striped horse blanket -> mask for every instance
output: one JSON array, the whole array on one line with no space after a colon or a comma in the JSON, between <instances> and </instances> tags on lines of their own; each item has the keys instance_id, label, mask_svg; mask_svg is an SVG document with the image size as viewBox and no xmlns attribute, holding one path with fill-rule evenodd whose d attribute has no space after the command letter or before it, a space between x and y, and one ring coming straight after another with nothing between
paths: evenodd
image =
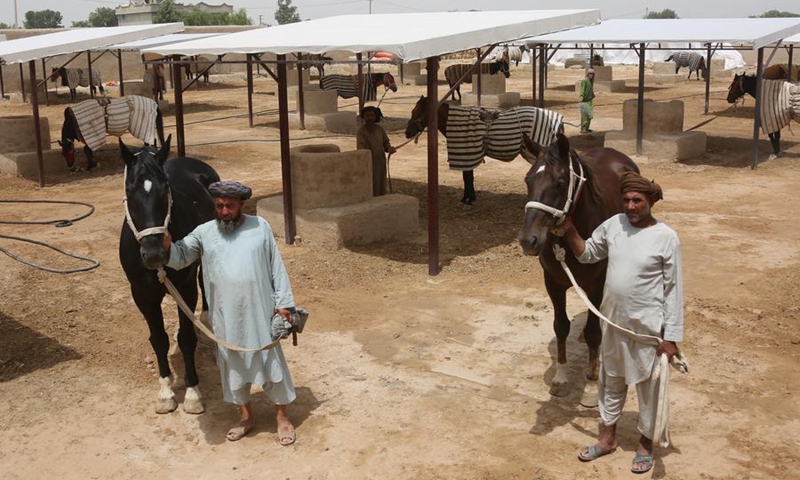
<instances>
[{"instance_id":1,"label":"striped horse blanket","mask_svg":"<svg viewBox=\"0 0 800 480\"><path fill-rule=\"evenodd\" d=\"M65 68L68 86L70 90L75 90L77 86L85 87L90 87L89 74L89 70L81 68ZM98 86L102 84L99 69L92 69L92 80L91 85Z\"/></svg>"},{"instance_id":2,"label":"striped horse blanket","mask_svg":"<svg viewBox=\"0 0 800 480\"><path fill-rule=\"evenodd\" d=\"M448 163L452 170L471 171L484 161L484 156L503 161L510 161L517 157L524 148L522 134L526 133L536 143L547 146L556 140L556 135L563 130L563 116L556 112L535 107L519 107L499 112L499 117L484 121L481 117L485 110L478 107L463 107L450 105L446 128Z\"/></svg>"},{"instance_id":3,"label":"striped horse blanket","mask_svg":"<svg viewBox=\"0 0 800 480\"><path fill-rule=\"evenodd\" d=\"M106 99L94 99L81 102L70 108L75 119L78 133L86 146L93 150L105 144L106 134L120 136L127 132L131 133L134 137L148 144L153 144L156 137L157 102L149 98L132 95L110 100Z\"/></svg>"},{"instance_id":4,"label":"striped horse blanket","mask_svg":"<svg viewBox=\"0 0 800 480\"><path fill-rule=\"evenodd\" d=\"M358 97L358 79L357 75L330 74L331 75L325 75L320 78L320 87L324 90L336 90L339 97L346 99ZM362 97L365 102L377 101L377 85L373 80L374 74L363 74L363 90Z\"/></svg>"},{"instance_id":5,"label":"striped horse blanket","mask_svg":"<svg viewBox=\"0 0 800 480\"><path fill-rule=\"evenodd\" d=\"M770 134L779 131L790 123L791 119L800 122L800 84L795 84L781 80L762 80L762 100L760 104L761 128L764 133Z\"/></svg>"},{"instance_id":6,"label":"striped horse blanket","mask_svg":"<svg viewBox=\"0 0 800 480\"><path fill-rule=\"evenodd\" d=\"M689 67L690 73L697 71L699 69L701 62L704 63L703 57L698 53L690 51L683 51L673 54L671 57L677 68Z\"/></svg>"}]
</instances>

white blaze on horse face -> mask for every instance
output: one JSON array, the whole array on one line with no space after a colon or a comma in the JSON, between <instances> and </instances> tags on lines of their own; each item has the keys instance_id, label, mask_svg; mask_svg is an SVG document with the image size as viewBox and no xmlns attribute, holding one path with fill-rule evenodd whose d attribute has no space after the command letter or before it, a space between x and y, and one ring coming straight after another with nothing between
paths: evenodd
<instances>
[{"instance_id":1,"label":"white blaze on horse face","mask_svg":"<svg viewBox=\"0 0 800 480\"><path fill-rule=\"evenodd\" d=\"M546 167L544 164L540 166L535 173L535 175L537 175L545 171Z\"/></svg>"},{"instance_id":2,"label":"white blaze on horse face","mask_svg":"<svg viewBox=\"0 0 800 480\"><path fill-rule=\"evenodd\" d=\"M152 182L149 180L145 180L143 186L146 193L149 193L152 187Z\"/></svg>"}]
</instances>

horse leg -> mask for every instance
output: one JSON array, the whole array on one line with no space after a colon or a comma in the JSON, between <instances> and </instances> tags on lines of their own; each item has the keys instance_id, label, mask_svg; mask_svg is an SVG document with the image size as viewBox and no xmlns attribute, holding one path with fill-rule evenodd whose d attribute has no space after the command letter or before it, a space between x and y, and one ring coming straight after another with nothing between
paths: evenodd
<instances>
[{"instance_id":1,"label":"horse leg","mask_svg":"<svg viewBox=\"0 0 800 480\"><path fill-rule=\"evenodd\" d=\"M93 158L93 153L91 149L87 146L84 146L84 153L87 159L87 171L88 171L98 166L98 164Z\"/></svg>"},{"instance_id":2,"label":"horse leg","mask_svg":"<svg viewBox=\"0 0 800 480\"><path fill-rule=\"evenodd\" d=\"M547 273L545 276L545 285L554 309L554 330L556 335L557 349L557 356L556 373L554 377L549 391L551 395L560 397L565 396L569 393L568 368L566 349L566 343L570 330L571 324L566 312L566 289L556 284Z\"/></svg>"},{"instance_id":3,"label":"horse leg","mask_svg":"<svg viewBox=\"0 0 800 480\"><path fill-rule=\"evenodd\" d=\"M147 322L150 333L149 340L155 354L159 370L159 380L160 388L155 410L159 414L170 413L178 407L172 387L172 378L168 360L169 338L165 330L161 305L164 294L160 293L155 295L150 291L145 292L140 289L131 288L134 301Z\"/></svg>"},{"instance_id":4,"label":"horse leg","mask_svg":"<svg viewBox=\"0 0 800 480\"><path fill-rule=\"evenodd\" d=\"M472 205L476 199L476 196L474 184L474 170L465 171L462 172L462 176L464 184L464 193L461 202L467 205Z\"/></svg>"},{"instance_id":5,"label":"horse leg","mask_svg":"<svg viewBox=\"0 0 800 480\"><path fill-rule=\"evenodd\" d=\"M773 156L777 158L780 154L780 131L779 131L768 134L773 150Z\"/></svg>"},{"instance_id":6,"label":"horse leg","mask_svg":"<svg viewBox=\"0 0 800 480\"><path fill-rule=\"evenodd\" d=\"M187 388L183 408L186 413L195 414L203 413L204 409L202 401L202 397L198 388L199 380L196 369L195 358L196 347L198 342L196 333L192 321L181 309L178 310L179 318L178 344L184 358L185 370L185 384ZM194 274L188 283L187 288L183 288L180 293L187 306L193 311L197 303L196 274Z\"/></svg>"}]
</instances>

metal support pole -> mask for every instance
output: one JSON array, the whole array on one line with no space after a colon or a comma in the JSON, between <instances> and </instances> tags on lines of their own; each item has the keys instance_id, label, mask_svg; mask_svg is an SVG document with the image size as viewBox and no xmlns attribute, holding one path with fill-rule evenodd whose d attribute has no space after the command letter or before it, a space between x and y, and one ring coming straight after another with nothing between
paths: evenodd
<instances>
[{"instance_id":1,"label":"metal support pole","mask_svg":"<svg viewBox=\"0 0 800 480\"><path fill-rule=\"evenodd\" d=\"M305 130L305 124L304 99L303 76L303 68L302 64L298 62L297 64L298 76L297 106L298 115L299 119L299 125L301 130ZM309 70L309 76L310 74L310 68Z\"/></svg>"},{"instance_id":2,"label":"metal support pole","mask_svg":"<svg viewBox=\"0 0 800 480\"><path fill-rule=\"evenodd\" d=\"M593 68L594 64L594 45L592 42L590 45L590 49L589 68Z\"/></svg>"},{"instance_id":3,"label":"metal support pole","mask_svg":"<svg viewBox=\"0 0 800 480\"><path fill-rule=\"evenodd\" d=\"M5 99L6 97L5 93L4 78L3 73L2 66L0 66L0 98Z\"/></svg>"},{"instance_id":4,"label":"metal support pole","mask_svg":"<svg viewBox=\"0 0 800 480\"><path fill-rule=\"evenodd\" d=\"M399 71L400 81L401 79L401 84L404 84L404 64L402 63L400 63L398 67Z\"/></svg>"},{"instance_id":5,"label":"metal support pole","mask_svg":"<svg viewBox=\"0 0 800 480\"><path fill-rule=\"evenodd\" d=\"M286 63L286 55L277 55L278 65L277 64L278 87L279 125L280 135L282 176L284 209L285 227L285 240L287 244L293 244L296 233L296 222L293 201L289 135L288 102L287 82L288 82Z\"/></svg>"},{"instance_id":6,"label":"metal support pole","mask_svg":"<svg viewBox=\"0 0 800 480\"><path fill-rule=\"evenodd\" d=\"M36 69L35 60L30 60L29 62L31 89L31 103L34 120L34 125L37 149L37 163L39 178L39 186L44 188L45 184L44 177L43 154L39 109L36 80Z\"/></svg>"},{"instance_id":7,"label":"metal support pole","mask_svg":"<svg viewBox=\"0 0 800 480\"><path fill-rule=\"evenodd\" d=\"M545 45L540 45L539 50L540 50L539 55L539 107L544 109L545 105L544 99L545 81L545 72L547 63L546 60L545 49Z\"/></svg>"},{"instance_id":8,"label":"metal support pole","mask_svg":"<svg viewBox=\"0 0 800 480\"><path fill-rule=\"evenodd\" d=\"M712 54L711 49L711 43L707 44L706 68L705 72L706 76L705 93L705 102L704 113L708 115L709 109L710 85L711 77L711 58Z\"/></svg>"},{"instance_id":9,"label":"metal support pole","mask_svg":"<svg viewBox=\"0 0 800 480\"><path fill-rule=\"evenodd\" d=\"M246 69L247 75L247 100L248 108L249 128L254 128L253 97L254 86L253 82L252 55L248 53L246 57L247 59Z\"/></svg>"},{"instance_id":10,"label":"metal support pole","mask_svg":"<svg viewBox=\"0 0 800 480\"><path fill-rule=\"evenodd\" d=\"M45 102L46 106L49 106L49 99L47 83L46 62L46 58L42 58L41 60L42 64L43 80L42 84L45 98Z\"/></svg>"},{"instance_id":11,"label":"metal support pole","mask_svg":"<svg viewBox=\"0 0 800 480\"><path fill-rule=\"evenodd\" d=\"M800 80L800 74L798 74L796 78L792 79L792 75L791 75L793 64L793 50L794 44L790 44L789 46L788 55L788 69L790 80L791 81L796 81ZM2 78L0 75L0 80L2 80Z\"/></svg>"},{"instance_id":12,"label":"metal support pole","mask_svg":"<svg viewBox=\"0 0 800 480\"><path fill-rule=\"evenodd\" d=\"M544 83L543 92L547 87L549 83L549 74L547 66L550 60L550 56L548 56L548 45L544 45L543 52L543 61L544 65L543 70L543 74L541 79Z\"/></svg>"},{"instance_id":13,"label":"metal support pole","mask_svg":"<svg viewBox=\"0 0 800 480\"><path fill-rule=\"evenodd\" d=\"M122 59L123 53L121 49L117 51L118 63L118 73L119 77L120 95L125 96L124 80L123 67L123 61Z\"/></svg>"},{"instance_id":14,"label":"metal support pole","mask_svg":"<svg viewBox=\"0 0 800 480\"><path fill-rule=\"evenodd\" d=\"M481 66L481 49L477 47L476 52L477 59L476 72L477 76L476 79L477 101L477 106L481 106L482 81Z\"/></svg>"},{"instance_id":15,"label":"metal support pole","mask_svg":"<svg viewBox=\"0 0 800 480\"><path fill-rule=\"evenodd\" d=\"M86 52L87 56L88 71L89 79L89 84L90 98L94 99L94 93L93 74L91 53L92 52L88 51Z\"/></svg>"},{"instance_id":16,"label":"metal support pole","mask_svg":"<svg viewBox=\"0 0 800 480\"><path fill-rule=\"evenodd\" d=\"M429 275L434 276L439 273L439 226L438 183L438 108L437 89L438 83L437 79L439 64L439 57L428 57L427 62L427 104L428 120L427 124L428 170L428 225Z\"/></svg>"},{"instance_id":17,"label":"metal support pole","mask_svg":"<svg viewBox=\"0 0 800 480\"><path fill-rule=\"evenodd\" d=\"M536 70L537 68L537 63L536 59L537 57L536 50L535 46L530 49L531 61L532 87L532 97L531 106L536 106L537 95L536 88L537 74Z\"/></svg>"},{"instance_id":18,"label":"metal support pole","mask_svg":"<svg viewBox=\"0 0 800 480\"><path fill-rule=\"evenodd\" d=\"M639 51L639 74L638 89L637 112L636 147L636 151L637 155L642 155L643 126L644 118L644 89L645 67L645 44L640 42Z\"/></svg>"},{"instance_id":19,"label":"metal support pole","mask_svg":"<svg viewBox=\"0 0 800 480\"><path fill-rule=\"evenodd\" d=\"M357 63L358 61L357 68L358 92L358 115L363 110L364 106L364 97L363 93L364 87L363 68L362 59L362 53L360 52L356 54Z\"/></svg>"},{"instance_id":20,"label":"metal support pole","mask_svg":"<svg viewBox=\"0 0 800 480\"><path fill-rule=\"evenodd\" d=\"M758 162L758 152L759 130L761 123L761 117L760 113L761 105L761 97L763 82L762 83L764 47L758 48L757 61L757 69L756 78L757 82L756 87L755 112L754 119L753 140L752 169L756 169Z\"/></svg>"},{"instance_id":21,"label":"metal support pole","mask_svg":"<svg viewBox=\"0 0 800 480\"><path fill-rule=\"evenodd\" d=\"M183 91L182 86L182 64L178 62L179 56L173 58L172 68L170 70L173 74L173 84L175 111L177 146L178 156L182 157L186 156L185 147L184 115L182 95Z\"/></svg>"},{"instance_id":22,"label":"metal support pole","mask_svg":"<svg viewBox=\"0 0 800 480\"><path fill-rule=\"evenodd\" d=\"M19 71L21 90L22 95L23 99L23 102L26 101L26 91L24 79L24 72L22 63L20 63L19 66Z\"/></svg>"}]
</instances>

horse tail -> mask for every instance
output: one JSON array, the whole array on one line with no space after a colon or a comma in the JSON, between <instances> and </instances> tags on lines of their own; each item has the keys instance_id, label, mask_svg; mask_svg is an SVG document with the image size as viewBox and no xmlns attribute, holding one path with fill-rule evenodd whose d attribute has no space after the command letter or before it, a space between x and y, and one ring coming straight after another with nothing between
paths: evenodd
<instances>
[{"instance_id":1,"label":"horse tail","mask_svg":"<svg viewBox=\"0 0 800 480\"><path fill-rule=\"evenodd\" d=\"M674 55L673 53L672 55L671 55L664 60L664 62L666 62L673 61Z\"/></svg>"},{"instance_id":2,"label":"horse tail","mask_svg":"<svg viewBox=\"0 0 800 480\"><path fill-rule=\"evenodd\" d=\"M165 144L164 133L163 117L161 109L157 107L156 112L156 128L159 142L162 147Z\"/></svg>"}]
</instances>

